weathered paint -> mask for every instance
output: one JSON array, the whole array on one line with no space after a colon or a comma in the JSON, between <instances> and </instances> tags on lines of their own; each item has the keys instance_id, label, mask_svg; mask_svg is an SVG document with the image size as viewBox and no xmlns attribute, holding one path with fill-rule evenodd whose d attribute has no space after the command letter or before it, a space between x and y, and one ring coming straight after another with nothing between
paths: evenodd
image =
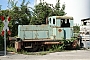
<instances>
[{"instance_id":1,"label":"weathered paint","mask_svg":"<svg viewBox=\"0 0 90 60\"><path fill-rule=\"evenodd\" d=\"M61 20L60 19L56 19L56 25L57 27L61 27Z\"/></svg>"},{"instance_id":2,"label":"weathered paint","mask_svg":"<svg viewBox=\"0 0 90 60\"><path fill-rule=\"evenodd\" d=\"M64 38L67 39L71 39L72 36L73 38L73 33L72 28L63 28L64 30Z\"/></svg>"},{"instance_id":3,"label":"weathered paint","mask_svg":"<svg viewBox=\"0 0 90 60\"><path fill-rule=\"evenodd\" d=\"M23 36L25 40L26 39L33 39L33 35L31 34L34 34L33 31L22 31L26 33L23 34L26 36Z\"/></svg>"},{"instance_id":4,"label":"weathered paint","mask_svg":"<svg viewBox=\"0 0 90 60\"><path fill-rule=\"evenodd\" d=\"M70 27L73 27L74 23L73 22L73 17L65 16L52 16L48 18L49 24L51 26L61 27L61 19L65 19L65 20L69 19L70 25ZM55 24L53 24L53 19L55 19Z\"/></svg>"},{"instance_id":5,"label":"weathered paint","mask_svg":"<svg viewBox=\"0 0 90 60\"><path fill-rule=\"evenodd\" d=\"M46 27L44 26L43 28L41 28L42 26L39 26L36 28L36 26L33 25L33 28L31 28L31 25L28 25L27 27L23 25L23 26L19 25L18 37L20 37L21 39L47 39L47 38L51 38L51 39L60 39L60 40L63 39L63 38L70 39L72 36L73 34L72 28L53 28L54 27L46 26ZM61 30L61 32L59 30ZM27 28L27 27L29 27ZM22 28L20 29L20 28ZM32 29L34 29L32 30ZM30 28L29 28L30 27ZM44 27L45 27L45 28ZM47 27L47 28L46 27ZM31 29L30 29L31 28ZM36 28L36 29L35 28ZM39 28L40 28L40 29Z\"/></svg>"},{"instance_id":6,"label":"weathered paint","mask_svg":"<svg viewBox=\"0 0 90 60\"><path fill-rule=\"evenodd\" d=\"M60 42L44 42L44 44L48 45L49 44L63 44Z\"/></svg>"},{"instance_id":7,"label":"weathered paint","mask_svg":"<svg viewBox=\"0 0 90 60\"><path fill-rule=\"evenodd\" d=\"M49 34L50 30L49 29L50 27L46 25L19 25L18 28L19 28L18 31L18 37L20 37L22 39L38 39L49 38L50 32Z\"/></svg>"},{"instance_id":8,"label":"weathered paint","mask_svg":"<svg viewBox=\"0 0 90 60\"><path fill-rule=\"evenodd\" d=\"M73 20L69 20L70 24L70 27L63 27L62 29L61 24L61 19L59 18L61 18L65 19L63 18L68 19L74 19L71 17L67 17L63 16L65 17L61 16L51 16L53 17L49 17L48 20L49 21L49 25L19 25L18 28L18 37L22 39L23 40L34 40L45 39L58 40L62 40L63 38L68 39L70 39L73 35L73 27L72 29L73 25ZM51 19L51 20L50 21L50 19ZM53 19L54 19L54 20L53 21Z\"/></svg>"},{"instance_id":9,"label":"weathered paint","mask_svg":"<svg viewBox=\"0 0 90 60\"><path fill-rule=\"evenodd\" d=\"M56 18L57 17L53 16L48 18L49 24L49 25L54 26L56 26ZM53 24L53 19L55 19L55 24ZM51 19L51 20L50 21L50 19Z\"/></svg>"},{"instance_id":10,"label":"weathered paint","mask_svg":"<svg viewBox=\"0 0 90 60\"><path fill-rule=\"evenodd\" d=\"M73 20L73 17L69 16L56 16L56 18L63 19L68 19Z\"/></svg>"},{"instance_id":11,"label":"weathered paint","mask_svg":"<svg viewBox=\"0 0 90 60\"><path fill-rule=\"evenodd\" d=\"M62 28L53 28L53 36L52 34L53 38L53 39L62 40L64 37L64 33L63 35L64 31ZM60 32L57 30L61 29L63 31Z\"/></svg>"},{"instance_id":12,"label":"weathered paint","mask_svg":"<svg viewBox=\"0 0 90 60\"><path fill-rule=\"evenodd\" d=\"M70 27L74 27L72 26L74 25L73 20L70 20Z\"/></svg>"}]
</instances>

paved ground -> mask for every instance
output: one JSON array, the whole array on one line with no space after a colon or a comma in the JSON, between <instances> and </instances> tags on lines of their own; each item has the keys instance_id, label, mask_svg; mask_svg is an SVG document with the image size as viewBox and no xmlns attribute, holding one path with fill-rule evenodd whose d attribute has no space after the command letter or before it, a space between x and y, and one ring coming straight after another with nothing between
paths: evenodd
<instances>
[{"instance_id":1,"label":"paved ground","mask_svg":"<svg viewBox=\"0 0 90 60\"><path fill-rule=\"evenodd\" d=\"M60 52L51 53L46 55L30 55L16 54L8 54L5 56L0 56L0 60L90 60L90 50L74 50L74 51Z\"/></svg>"}]
</instances>

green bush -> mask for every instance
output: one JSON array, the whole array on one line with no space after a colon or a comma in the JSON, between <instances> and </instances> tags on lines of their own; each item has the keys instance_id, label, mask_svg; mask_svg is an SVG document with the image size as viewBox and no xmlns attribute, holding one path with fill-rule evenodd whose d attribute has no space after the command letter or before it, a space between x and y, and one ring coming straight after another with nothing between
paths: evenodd
<instances>
[{"instance_id":1,"label":"green bush","mask_svg":"<svg viewBox=\"0 0 90 60\"><path fill-rule=\"evenodd\" d=\"M7 49L8 52L15 52L16 51L14 47L8 46Z\"/></svg>"},{"instance_id":2,"label":"green bush","mask_svg":"<svg viewBox=\"0 0 90 60\"><path fill-rule=\"evenodd\" d=\"M69 50L70 49L74 49L72 43L73 45L73 43L76 39L77 38L73 38L66 40L67 39L63 39L61 42L64 44L58 45L60 44L56 45L52 45L52 47L48 50L51 51L62 51L68 49ZM77 49L79 47L74 48Z\"/></svg>"}]
</instances>

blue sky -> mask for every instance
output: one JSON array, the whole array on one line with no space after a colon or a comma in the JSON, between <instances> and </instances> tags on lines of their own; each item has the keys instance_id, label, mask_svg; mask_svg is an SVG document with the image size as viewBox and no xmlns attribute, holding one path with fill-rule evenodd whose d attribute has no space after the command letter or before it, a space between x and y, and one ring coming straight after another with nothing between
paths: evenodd
<instances>
[{"instance_id":1,"label":"blue sky","mask_svg":"<svg viewBox=\"0 0 90 60\"><path fill-rule=\"evenodd\" d=\"M1 6L2 10L4 10L8 8L7 5L8 7L8 0L1 0L0 3L0 5L3 5ZM33 7L34 5L34 0L24 0L27 1L25 2L30 1L30 4L27 6ZM15 0L13 1L18 1L18 5L17 3L18 6L21 4L22 0Z\"/></svg>"}]
</instances>

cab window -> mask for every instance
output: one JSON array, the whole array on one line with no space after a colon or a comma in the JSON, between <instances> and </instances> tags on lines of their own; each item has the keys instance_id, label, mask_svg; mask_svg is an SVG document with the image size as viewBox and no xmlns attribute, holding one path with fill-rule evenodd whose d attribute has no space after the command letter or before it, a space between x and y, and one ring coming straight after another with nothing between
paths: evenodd
<instances>
[{"instance_id":1,"label":"cab window","mask_svg":"<svg viewBox=\"0 0 90 60\"><path fill-rule=\"evenodd\" d=\"M70 24L69 19L61 19L61 27L70 27Z\"/></svg>"},{"instance_id":2,"label":"cab window","mask_svg":"<svg viewBox=\"0 0 90 60\"><path fill-rule=\"evenodd\" d=\"M55 18L53 18L53 24L55 24Z\"/></svg>"},{"instance_id":3,"label":"cab window","mask_svg":"<svg viewBox=\"0 0 90 60\"><path fill-rule=\"evenodd\" d=\"M51 24L51 17L49 20Z\"/></svg>"}]
</instances>

